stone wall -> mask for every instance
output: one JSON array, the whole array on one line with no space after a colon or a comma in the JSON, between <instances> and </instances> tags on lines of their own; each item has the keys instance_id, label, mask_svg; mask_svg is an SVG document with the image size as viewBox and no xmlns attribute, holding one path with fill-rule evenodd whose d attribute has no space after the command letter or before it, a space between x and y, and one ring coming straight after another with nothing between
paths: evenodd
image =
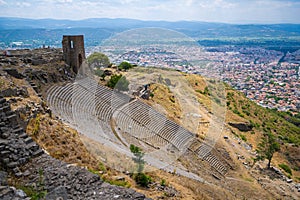
<instances>
[{"instance_id":1,"label":"stone wall","mask_svg":"<svg viewBox=\"0 0 300 200\"><path fill-rule=\"evenodd\" d=\"M62 42L63 50L63 57L65 61L68 65L72 67L74 72L77 73L82 63L85 59L84 39L83 36L84 35L75 35L71 36L67 35L64 35L63 38Z\"/></svg>"},{"instance_id":2,"label":"stone wall","mask_svg":"<svg viewBox=\"0 0 300 200\"><path fill-rule=\"evenodd\" d=\"M111 185L102 181L98 175L91 173L84 168L68 164L53 158L45 153L24 131L18 122L18 115L11 110L9 102L4 98L0 96L0 184L0 199L6 200L15 199L30 199L23 191L9 185L7 179L8 175L19 181L17 182L25 187L42 187L42 191L46 192L45 199L101 199L146 199L144 195L136 192L134 190Z\"/></svg>"}]
</instances>

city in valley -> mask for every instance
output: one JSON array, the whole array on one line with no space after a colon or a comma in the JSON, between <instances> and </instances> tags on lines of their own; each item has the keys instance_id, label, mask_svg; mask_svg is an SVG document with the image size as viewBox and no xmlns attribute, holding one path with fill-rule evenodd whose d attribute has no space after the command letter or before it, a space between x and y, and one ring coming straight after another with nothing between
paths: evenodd
<instances>
[{"instance_id":1,"label":"city in valley","mask_svg":"<svg viewBox=\"0 0 300 200\"><path fill-rule=\"evenodd\" d=\"M299 80L300 72L300 50L285 53L278 51L265 49L260 47L229 47L225 46L219 47L208 47L201 50L197 48L176 47L176 49L171 47L166 50L159 47L152 48L132 49L121 56L114 56L113 52L120 47L111 47L107 49L105 53L109 56L114 63L119 63L125 60L133 64L140 66L150 66L166 68L170 68L189 73L200 74L208 77L221 79L236 89L244 93L250 99L256 102L260 105L272 109L276 109L280 111L286 111L299 112L300 106L300 84ZM190 55L197 52L195 57L188 61ZM191 63L197 58L196 64ZM174 53L180 51L181 55ZM187 57L183 58L184 53Z\"/></svg>"}]
</instances>

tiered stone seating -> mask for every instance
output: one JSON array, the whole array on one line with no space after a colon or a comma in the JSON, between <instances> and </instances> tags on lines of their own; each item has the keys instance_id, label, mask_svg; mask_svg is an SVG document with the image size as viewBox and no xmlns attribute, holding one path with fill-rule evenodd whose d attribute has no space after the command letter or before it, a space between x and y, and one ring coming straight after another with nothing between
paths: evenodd
<instances>
[{"instance_id":1,"label":"tiered stone seating","mask_svg":"<svg viewBox=\"0 0 300 200\"><path fill-rule=\"evenodd\" d=\"M70 122L73 122L72 108L72 104L71 100L72 96L72 89L73 85L72 84L68 84L64 87L53 86L48 92L48 93L52 95L48 95L47 100L49 104L54 112L55 113L60 116L64 119Z\"/></svg>"},{"instance_id":2,"label":"tiered stone seating","mask_svg":"<svg viewBox=\"0 0 300 200\"><path fill-rule=\"evenodd\" d=\"M141 139L145 140L150 137L152 142L156 141L160 144L165 144L165 141L168 141L180 150L184 149L188 143L193 138L193 134L188 131L184 129L174 122L169 120L165 117L146 104L140 101L133 101L128 104L124 106L118 115L117 121L120 126L126 131L130 131L130 133ZM127 129L131 126L130 130ZM148 114L151 112L151 115ZM155 146L156 144L152 144Z\"/></svg>"},{"instance_id":3,"label":"tiered stone seating","mask_svg":"<svg viewBox=\"0 0 300 200\"><path fill-rule=\"evenodd\" d=\"M103 138L113 142L121 147L125 143L124 138L119 140L118 137L124 137L128 138L133 137L150 145L156 148L160 148L171 144L180 151L186 150L195 139L194 134L185 129L176 123L168 119L163 115L155 110L150 106L138 100L130 101L130 97L110 89L104 86L99 85L93 80L87 77L76 81L74 84L68 84L63 87L53 87L49 92L50 94L48 100L51 107L64 119L74 121L78 127L78 129L89 137L103 142ZM203 143L192 150L201 158L206 161L220 173L224 175L228 170L219 160L216 156L211 153L212 147ZM114 120L116 127L112 127L111 120ZM115 135L112 128L119 134Z\"/></svg>"},{"instance_id":4,"label":"tiered stone seating","mask_svg":"<svg viewBox=\"0 0 300 200\"><path fill-rule=\"evenodd\" d=\"M227 169L219 160L216 156L211 153L212 147L204 143L202 143L198 149L195 152L198 156L204 160L205 160L215 169L220 173L223 175L225 175L227 171Z\"/></svg>"},{"instance_id":5,"label":"tiered stone seating","mask_svg":"<svg viewBox=\"0 0 300 200\"><path fill-rule=\"evenodd\" d=\"M154 135L155 134L150 132L152 131L150 130L145 126L143 126L137 123L127 115L122 112L119 112L117 120L118 128L119 128L123 131L126 132L136 138L140 138L139 139L150 137L152 135Z\"/></svg>"},{"instance_id":6,"label":"tiered stone seating","mask_svg":"<svg viewBox=\"0 0 300 200\"><path fill-rule=\"evenodd\" d=\"M223 175L225 175L227 172L227 168L221 163L217 157L210 153L208 155L204 157L204 161L205 159L209 164L210 162L210 165L220 173Z\"/></svg>"},{"instance_id":7,"label":"tiered stone seating","mask_svg":"<svg viewBox=\"0 0 300 200\"><path fill-rule=\"evenodd\" d=\"M77 125L81 126L82 132L89 132L88 134L91 138L99 140L103 138L110 140L116 141L116 140L110 127L109 121L112 114L111 107L108 103L102 100L99 96L95 94L94 89L97 89L97 86L94 85L87 82L91 87L91 91L87 88L87 84L81 85L82 81L80 84L76 84L76 88L74 89L74 93L73 97L74 101L73 106L74 115L75 119L78 119Z\"/></svg>"}]
</instances>

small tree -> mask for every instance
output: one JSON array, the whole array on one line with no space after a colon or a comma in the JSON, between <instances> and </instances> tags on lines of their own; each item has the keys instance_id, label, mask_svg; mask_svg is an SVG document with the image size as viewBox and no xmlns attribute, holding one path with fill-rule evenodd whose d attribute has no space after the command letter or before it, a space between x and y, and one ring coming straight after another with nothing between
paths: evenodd
<instances>
[{"instance_id":1,"label":"small tree","mask_svg":"<svg viewBox=\"0 0 300 200\"><path fill-rule=\"evenodd\" d=\"M265 133L264 136L261 141L258 145L257 150L258 155L255 159L255 161L267 159L268 160L268 164L267 167L270 168L272 158L273 158L274 153L280 150L280 144L276 141L276 137L270 132L269 133Z\"/></svg>"},{"instance_id":2,"label":"small tree","mask_svg":"<svg viewBox=\"0 0 300 200\"><path fill-rule=\"evenodd\" d=\"M107 84L108 87L118 89L116 90L123 91L128 91L129 81L126 79L127 78L121 75L112 75L110 79Z\"/></svg>"},{"instance_id":3,"label":"small tree","mask_svg":"<svg viewBox=\"0 0 300 200\"><path fill-rule=\"evenodd\" d=\"M105 68L110 66L110 61L108 57L104 54L99 52L94 52L96 53L91 54L87 59L89 66L92 66L98 68L105 67Z\"/></svg>"},{"instance_id":4,"label":"small tree","mask_svg":"<svg viewBox=\"0 0 300 200\"><path fill-rule=\"evenodd\" d=\"M120 65L118 67L119 70L123 70L127 71L129 69L133 67L130 63L123 61L125 62L120 63Z\"/></svg>"},{"instance_id":5,"label":"small tree","mask_svg":"<svg viewBox=\"0 0 300 200\"><path fill-rule=\"evenodd\" d=\"M143 159L144 154L139 147L136 146L132 144L130 146L130 150L134 155L133 160L137 165L137 172L133 177L137 184L138 184L143 187L147 187L148 185L151 181L151 177L148 176L144 173L143 173L145 161Z\"/></svg>"},{"instance_id":6,"label":"small tree","mask_svg":"<svg viewBox=\"0 0 300 200\"><path fill-rule=\"evenodd\" d=\"M145 160L144 162L143 158L144 154L139 147L136 146L132 144L130 146L130 151L134 154L135 158L134 156L133 160L137 165L137 172L140 173L143 171L144 167Z\"/></svg>"}]
</instances>

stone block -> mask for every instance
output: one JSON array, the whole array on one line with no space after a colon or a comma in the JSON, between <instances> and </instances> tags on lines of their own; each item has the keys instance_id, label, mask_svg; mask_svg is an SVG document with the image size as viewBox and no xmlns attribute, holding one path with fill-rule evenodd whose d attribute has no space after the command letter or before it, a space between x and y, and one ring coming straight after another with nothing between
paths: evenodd
<instances>
[{"instance_id":1,"label":"stone block","mask_svg":"<svg viewBox=\"0 0 300 200\"><path fill-rule=\"evenodd\" d=\"M7 174L8 176L7 172L1 171L0 172L0 185L6 185L7 183Z\"/></svg>"},{"instance_id":2,"label":"stone block","mask_svg":"<svg viewBox=\"0 0 300 200\"><path fill-rule=\"evenodd\" d=\"M47 194L45 198L47 200L51 200L55 199L66 200L68 199L68 194L66 188L62 186L60 186L56 188L52 191Z\"/></svg>"},{"instance_id":3,"label":"stone block","mask_svg":"<svg viewBox=\"0 0 300 200\"><path fill-rule=\"evenodd\" d=\"M27 138L29 136L24 132L18 136L21 138Z\"/></svg>"},{"instance_id":4,"label":"stone block","mask_svg":"<svg viewBox=\"0 0 300 200\"><path fill-rule=\"evenodd\" d=\"M21 158L17 161L21 164L23 164L27 162L28 158L29 157L23 157Z\"/></svg>"},{"instance_id":5,"label":"stone block","mask_svg":"<svg viewBox=\"0 0 300 200\"><path fill-rule=\"evenodd\" d=\"M35 157L42 155L44 152L42 149L37 149L39 150L35 151L32 155Z\"/></svg>"},{"instance_id":6,"label":"stone block","mask_svg":"<svg viewBox=\"0 0 300 200\"><path fill-rule=\"evenodd\" d=\"M10 69L4 69L5 73L6 71L7 73L15 78L20 79L24 78L24 76L17 71L17 70L13 68L8 68Z\"/></svg>"},{"instance_id":7,"label":"stone block","mask_svg":"<svg viewBox=\"0 0 300 200\"><path fill-rule=\"evenodd\" d=\"M16 128L18 129L14 129L12 132L15 134L20 134L24 132L23 128Z\"/></svg>"},{"instance_id":8,"label":"stone block","mask_svg":"<svg viewBox=\"0 0 300 200\"><path fill-rule=\"evenodd\" d=\"M11 151L7 151L5 150L0 152L1 156L5 156L11 153L9 152Z\"/></svg>"},{"instance_id":9,"label":"stone block","mask_svg":"<svg viewBox=\"0 0 300 200\"><path fill-rule=\"evenodd\" d=\"M0 104L2 104L6 102L6 99L4 98L0 98Z\"/></svg>"},{"instance_id":10,"label":"stone block","mask_svg":"<svg viewBox=\"0 0 300 200\"><path fill-rule=\"evenodd\" d=\"M12 168L13 168L17 167L19 163L17 162L11 162L7 164L7 167Z\"/></svg>"},{"instance_id":11,"label":"stone block","mask_svg":"<svg viewBox=\"0 0 300 200\"><path fill-rule=\"evenodd\" d=\"M32 138L30 137L28 137L24 139L25 144L29 144L33 142Z\"/></svg>"},{"instance_id":12,"label":"stone block","mask_svg":"<svg viewBox=\"0 0 300 200\"><path fill-rule=\"evenodd\" d=\"M17 121L17 115L15 114L13 114L9 116L8 115L7 119L10 124L12 127L16 126L18 122Z\"/></svg>"},{"instance_id":13,"label":"stone block","mask_svg":"<svg viewBox=\"0 0 300 200\"><path fill-rule=\"evenodd\" d=\"M23 198L27 197L26 193L22 190L18 189L19 190L15 190L15 195L21 198Z\"/></svg>"},{"instance_id":14,"label":"stone block","mask_svg":"<svg viewBox=\"0 0 300 200\"><path fill-rule=\"evenodd\" d=\"M292 183L294 181L291 179L287 179L286 182L288 183Z\"/></svg>"},{"instance_id":15,"label":"stone block","mask_svg":"<svg viewBox=\"0 0 300 200\"><path fill-rule=\"evenodd\" d=\"M22 176L23 175L22 172L18 172L14 174L16 175L15 176L18 178Z\"/></svg>"},{"instance_id":16,"label":"stone block","mask_svg":"<svg viewBox=\"0 0 300 200\"><path fill-rule=\"evenodd\" d=\"M1 194L3 196L10 195L8 194L13 194L13 190L11 188L6 186L7 187L2 188L0 195Z\"/></svg>"},{"instance_id":17,"label":"stone block","mask_svg":"<svg viewBox=\"0 0 300 200\"><path fill-rule=\"evenodd\" d=\"M7 146L9 142L9 141L4 139L0 139L0 145Z\"/></svg>"},{"instance_id":18,"label":"stone block","mask_svg":"<svg viewBox=\"0 0 300 200\"><path fill-rule=\"evenodd\" d=\"M8 158L3 158L2 162L3 160L3 164L4 162L6 164L10 162L10 159Z\"/></svg>"},{"instance_id":19,"label":"stone block","mask_svg":"<svg viewBox=\"0 0 300 200\"><path fill-rule=\"evenodd\" d=\"M8 105L1 107L3 108L3 112L5 112L5 113L9 111L10 111L10 106Z\"/></svg>"},{"instance_id":20,"label":"stone block","mask_svg":"<svg viewBox=\"0 0 300 200\"><path fill-rule=\"evenodd\" d=\"M35 151L39 149L39 146L34 142L30 142L32 143L27 144L26 149L28 149L32 151Z\"/></svg>"},{"instance_id":21,"label":"stone block","mask_svg":"<svg viewBox=\"0 0 300 200\"><path fill-rule=\"evenodd\" d=\"M23 174L23 176L29 176L30 174L30 173L27 169Z\"/></svg>"}]
</instances>

